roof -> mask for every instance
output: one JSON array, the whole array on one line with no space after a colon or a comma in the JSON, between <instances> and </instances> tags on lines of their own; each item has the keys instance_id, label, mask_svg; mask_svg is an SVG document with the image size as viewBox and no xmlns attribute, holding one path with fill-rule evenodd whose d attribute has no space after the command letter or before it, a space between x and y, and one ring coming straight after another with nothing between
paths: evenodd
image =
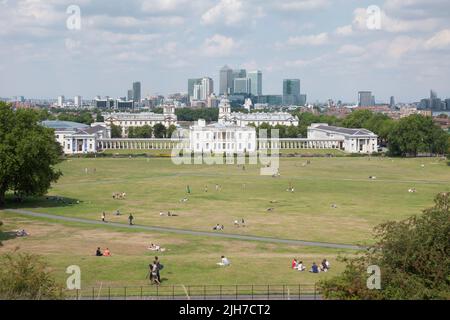
<instances>
[{"instance_id":1,"label":"roof","mask_svg":"<svg viewBox=\"0 0 450 320\"><path fill-rule=\"evenodd\" d=\"M326 131L347 135L358 136L364 136L371 135L369 136L374 136L376 135L372 132L366 129L354 129L338 127L332 126L320 125L313 128Z\"/></svg>"},{"instance_id":2,"label":"roof","mask_svg":"<svg viewBox=\"0 0 450 320\"><path fill-rule=\"evenodd\" d=\"M89 126L85 124L68 121L51 120L41 121L41 125L45 126L45 127L57 130L75 130L85 128L89 128Z\"/></svg>"},{"instance_id":3,"label":"roof","mask_svg":"<svg viewBox=\"0 0 450 320\"><path fill-rule=\"evenodd\" d=\"M77 130L75 134L94 134L101 131L105 130L105 127L99 126L93 126L95 127L90 127Z\"/></svg>"},{"instance_id":4,"label":"roof","mask_svg":"<svg viewBox=\"0 0 450 320\"><path fill-rule=\"evenodd\" d=\"M285 112L267 113L260 112L256 113L247 113L249 114L242 113L238 112L240 113L232 113L230 117L235 118L240 120L251 121L298 121L297 117Z\"/></svg>"}]
</instances>

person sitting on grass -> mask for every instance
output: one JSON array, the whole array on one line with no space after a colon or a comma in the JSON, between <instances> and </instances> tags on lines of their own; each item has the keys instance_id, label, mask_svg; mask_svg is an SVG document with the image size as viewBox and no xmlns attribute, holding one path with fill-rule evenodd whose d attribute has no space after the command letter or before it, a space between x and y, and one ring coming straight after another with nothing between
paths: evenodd
<instances>
[{"instance_id":1,"label":"person sitting on grass","mask_svg":"<svg viewBox=\"0 0 450 320\"><path fill-rule=\"evenodd\" d=\"M318 267L316 263L314 261L310 271L312 273L318 273L320 272Z\"/></svg>"},{"instance_id":2,"label":"person sitting on grass","mask_svg":"<svg viewBox=\"0 0 450 320\"><path fill-rule=\"evenodd\" d=\"M221 256L221 262L217 263L217 265L222 266L230 266L231 264L231 263L225 256Z\"/></svg>"},{"instance_id":3,"label":"person sitting on grass","mask_svg":"<svg viewBox=\"0 0 450 320\"><path fill-rule=\"evenodd\" d=\"M293 259L292 264L292 269L296 269L298 266L298 264L297 259Z\"/></svg>"},{"instance_id":4,"label":"person sitting on grass","mask_svg":"<svg viewBox=\"0 0 450 320\"><path fill-rule=\"evenodd\" d=\"M111 253L109 249L110 248L106 248L104 252L103 251L103 256L107 256L110 257L111 255Z\"/></svg>"},{"instance_id":5,"label":"person sitting on grass","mask_svg":"<svg viewBox=\"0 0 450 320\"><path fill-rule=\"evenodd\" d=\"M102 254L101 250L99 246L96 251L96 256L103 256L103 252Z\"/></svg>"},{"instance_id":6,"label":"person sitting on grass","mask_svg":"<svg viewBox=\"0 0 450 320\"><path fill-rule=\"evenodd\" d=\"M305 271L306 267L304 266L302 261L301 260L298 264L297 269L299 271Z\"/></svg>"}]
</instances>

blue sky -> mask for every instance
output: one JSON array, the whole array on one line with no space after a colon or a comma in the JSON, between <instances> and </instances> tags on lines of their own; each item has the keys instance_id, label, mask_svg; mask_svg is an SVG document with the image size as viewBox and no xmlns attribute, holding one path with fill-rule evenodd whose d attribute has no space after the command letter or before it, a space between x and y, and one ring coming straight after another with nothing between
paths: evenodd
<instances>
[{"instance_id":1,"label":"blue sky","mask_svg":"<svg viewBox=\"0 0 450 320\"><path fill-rule=\"evenodd\" d=\"M281 94L283 78L301 78L303 93L307 93L309 101L323 101L329 98L351 102L357 100L357 90L372 90L379 101L388 101L393 94L397 101L416 101L428 95L430 89L436 90L441 98L450 97L450 0L374 0L370 1L336 0L119 0L0 0L0 96L53 97L63 94L67 97L80 95L88 99L97 95L124 96L134 80L142 81L142 95L187 92L187 78L209 76L213 78L218 89L218 71L225 63L234 68L259 69L263 71L263 94ZM372 30L367 27L367 7L375 5L381 9L380 30ZM81 29L68 30L67 19L71 17L66 11L70 5L77 5L81 10Z\"/></svg>"}]
</instances>

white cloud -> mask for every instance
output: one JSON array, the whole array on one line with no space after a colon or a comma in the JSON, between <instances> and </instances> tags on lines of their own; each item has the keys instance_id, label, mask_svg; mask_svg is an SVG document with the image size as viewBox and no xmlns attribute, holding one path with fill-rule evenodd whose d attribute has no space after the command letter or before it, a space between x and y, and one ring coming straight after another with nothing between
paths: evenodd
<instances>
[{"instance_id":1,"label":"white cloud","mask_svg":"<svg viewBox=\"0 0 450 320\"><path fill-rule=\"evenodd\" d=\"M319 46L327 44L329 41L329 37L327 33L319 33L321 34L303 36L289 37L287 44L293 46Z\"/></svg>"},{"instance_id":2,"label":"white cloud","mask_svg":"<svg viewBox=\"0 0 450 320\"><path fill-rule=\"evenodd\" d=\"M342 36L349 36L353 34L353 29L352 25L345 25L347 26L338 27L335 31L336 34Z\"/></svg>"},{"instance_id":3,"label":"white cloud","mask_svg":"<svg viewBox=\"0 0 450 320\"><path fill-rule=\"evenodd\" d=\"M300 11L315 10L324 8L330 5L330 1L328 0L292 0L288 1L281 1L277 2L276 6L281 10L286 11Z\"/></svg>"},{"instance_id":4,"label":"white cloud","mask_svg":"<svg viewBox=\"0 0 450 320\"><path fill-rule=\"evenodd\" d=\"M223 23L229 26L235 25L243 21L246 16L244 9L244 5L242 1L238 0L221 0L218 4L206 11L202 16L202 23L206 25L218 24Z\"/></svg>"},{"instance_id":5,"label":"white cloud","mask_svg":"<svg viewBox=\"0 0 450 320\"><path fill-rule=\"evenodd\" d=\"M344 45L340 47L337 52L340 54L347 55L359 55L364 53L365 51L365 49L363 47L355 45Z\"/></svg>"},{"instance_id":6,"label":"white cloud","mask_svg":"<svg viewBox=\"0 0 450 320\"><path fill-rule=\"evenodd\" d=\"M450 47L450 29L445 29L440 31L433 36L425 42L425 48L430 49L442 49Z\"/></svg>"},{"instance_id":7,"label":"white cloud","mask_svg":"<svg viewBox=\"0 0 450 320\"><path fill-rule=\"evenodd\" d=\"M224 36L222 35L216 34L210 38L208 38L204 41L202 49L202 54L206 56L213 57L223 57L231 55L233 52L239 48L239 45L235 42L233 38Z\"/></svg>"}]
</instances>

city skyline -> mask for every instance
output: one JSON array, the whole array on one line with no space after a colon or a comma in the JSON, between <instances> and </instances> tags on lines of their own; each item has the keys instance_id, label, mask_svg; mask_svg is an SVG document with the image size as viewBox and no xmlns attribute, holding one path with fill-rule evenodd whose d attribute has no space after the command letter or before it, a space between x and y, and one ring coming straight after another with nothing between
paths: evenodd
<instances>
[{"instance_id":1,"label":"city skyline","mask_svg":"<svg viewBox=\"0 0 450 320\"><path fill-rule=\"evenodd\" d=\"M3 45L0 49L0 71L7 75L0 80L0 97L22 96L37 98L55 98L61 95L68 97L80 95L86 98L100 96L124 97L131 83L138 80L142 83L141 96L186 92L187 79L209 77L214 80L216 94L219 90L219 70L226 64L234 69L261 70L263 74L262 94L282 94L283 79L301 79L302 91L308 93L308 101L325 101L329 98L356 103L358 91L372 91L379 102L389 102L392 95L397 102L416 102L427 96L431 88L444 98L450 96L450 76L447 71L450 67L450 23L444 14L450 10L450 2L441 0L416 0L407 2L395 0L361 1L350 0L286 1L281 4L274 1L210 0L134 0L126 2L78 0L81 20L80 27L69 28L67 21L77 11L69 11L70 1L62 0L57 3L53 1L4 1L0 3L0 39ZM372 30L367 28L367 7L375 5L381 9L380 29Z\"/></svg>"}]
</instances>

